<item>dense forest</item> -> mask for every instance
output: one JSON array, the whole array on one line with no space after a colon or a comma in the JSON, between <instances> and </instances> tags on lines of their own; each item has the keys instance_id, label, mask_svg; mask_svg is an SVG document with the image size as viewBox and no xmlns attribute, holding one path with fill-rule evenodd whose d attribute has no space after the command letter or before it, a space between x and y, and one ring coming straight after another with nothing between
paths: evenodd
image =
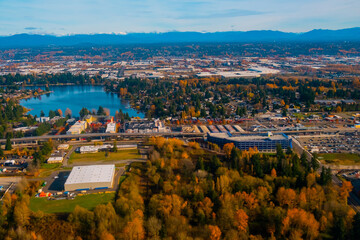
<instances>
[{"instance_id":1,"label":"dense forest","mask_svg":"<svg viewBox=\"0 0 360 240\"><path fill-rule=\"evenodd\" d=\"M233 240L240 239L358 239L360 226L360 215L347 205L347 198L352 188L350 182L344 181L342 187L332 186L330 171L324 168L319 170L315 160L308 162L303 154L299 157L289 149L285 152L278 147L276 154L261 154L255 149L240 151L231 144L225 145L221 155L200 148L198 143L192 142L186 144L179 139L153 138L148 143L152 148L146 163L133 163L126 173L126 178L122 181L114 201L97 206L90 210L77 206L70 214L46 214L42 212L32 212L29 208L29 200L34 194L40 183L34 182L21 182L15 194L5 196L1 209L0 220L0 239L114 239L128 239L132 240L151 239L229 239Z\"/></svg>"}]
</instances>

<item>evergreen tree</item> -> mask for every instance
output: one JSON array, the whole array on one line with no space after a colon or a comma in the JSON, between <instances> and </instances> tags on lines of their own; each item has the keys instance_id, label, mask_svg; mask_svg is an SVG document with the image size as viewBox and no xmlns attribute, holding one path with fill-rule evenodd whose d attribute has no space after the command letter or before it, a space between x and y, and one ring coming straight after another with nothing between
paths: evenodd
<instances>
[{"instance_id":1,"label":"evergreen tree","mask_svg":"<svg viewBox=\"0 0 360 240\"><path fill-rule=\"evenodd\" d=\"M290 146L288 146L286 152L287 155L291 155L293 152Z\"/></svg>"},{"instance_id":2,"label":"evergreen tree","mask_svg":"<svg viewBox=\"0 0 360 240\"><path fill-rule=\"evenodd\" d=\"M317 156L314 154L311 160L311 166L314 171L317 171L318 170L320 166L319 167L319 163L317 159Z\"/></svg>"},{"instance_id":3,"label":"evergreen tree","mask_svg":"<svg viewBox=\"0 0 360 240\"><path fill-rule=\"evenodd\" d=\"M118 150L117 146L117 142L115 140L113 144L113 150L112 148L113 152L117 152Z\"/></svg>"},{"instance_id":4,"label":"evergreen tree","mask_svg":"<svg viewBox=\"0 0 360 240\"><path fill-rule=\"evenodd\" d=\"M79 114L82 119L84 117L90 113L89 110L84 107L80 110Z\"/></svg>"},{"instance_id":5,"label":"evergreen tree","mask_svg":"<svg viewBox=\"0 0 360 240\"><path fill-rule=\"evenodd\" d=\"M360 214L358 213L357 213L354 218L352 231L351 238L352 239L354 240L359 239L360 233Z\"/></svg>"},{"instance_id":6,"label":"evergreen tree","mask_svg":"<svg viewBox=\"0 0 360 240\"><path fill-rule=\"evenodd\" d=\"M50 119L55 117L56 115L55 111L51 110L49 112L49 117Z\"/></svg>"},{"instance_id":7,"label":"evergreen tree","mask_svg":"<svg viewBox=\"0 0 360 240\"><path fill-rule=\"evenodd\" d=\"M103 107L101 106L100 105L97 111L97 115L105 115L105 112Z\"/></svg>"},{"instance_id":8,"label":"evergreen tree","mask_svg":"<svg viewBox=\"0 0 360 240\"><path fill-rule=\"evenodd\" d=\"M309 165L309 161L308 163L307 157L305 152L304 150L300 158L300 162L303 167L304 167L307 172L308 172L310 167Z\"/></svg>"},{"instance_id":9,"label":"evergreen tree","mask_svg":"<svg viewBox=\"0 0 360 240\"><path fill-rule=\"evenodd\" d=\"M10 136L8 134L5 147L5 150L11 150L12 148Z\"/></svg>"},{"instance_id":10,"label":"evergreen tree","mask_svg":"<svg viewBox=\"0 0 360 240\"><path fill-rule=\"evenodd\" d=\"M322 170L320 175L320 179L319 183L322 185L326 185L330 183L331 181L331 170L330 168L326 168L323 166L322 165Z\"/></svg>"},{"instance_id":11,"label":"evergreen tree","mask_svg":"<svg viewBox=\"0 0 360 240\"><path fill-rule=\"evenodd\" d=\"M202 156L201 158L200 156L196 163L196 169L204 170L204 164Z\"/></svg>"}]
</instances>

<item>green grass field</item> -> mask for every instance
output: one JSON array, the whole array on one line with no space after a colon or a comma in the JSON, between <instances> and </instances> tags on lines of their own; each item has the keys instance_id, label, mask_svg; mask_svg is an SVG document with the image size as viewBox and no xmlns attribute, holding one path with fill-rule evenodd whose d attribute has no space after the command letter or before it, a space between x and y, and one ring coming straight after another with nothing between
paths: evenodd
<instances>
[{"instance_id":1,"label":"green grass field","mask_svg":"<svg viewBox=\"0 0 360 240\"><path fill-rule=\"evenodd\" d=\"M71 156L70 155L69 163L71 164L75 163L94 162L101 162L116 161L121 160L134 159L141 158L141 157L138 153L138 149L130 149L128 150L120 150L117 152L109 152L108 156L106 158L105 153L105 152L92 153L82 154L73 152Z\"/></svg>"},{"instance_id":2,"label":"green grass field","mask_svg":"<svg viewBox=\"0 0 360 240\"><path fill-rule=\"evenodd\" d=\"M62 164L61 163L57 163L49 164L46 163L42 164L39 170L39 176L37 177L46 177L50 176L53 172L59 170L61 168Z\"/></svg>"},{"instance_id":3,"label":"green grass field","mask_svg":"<svg viewBox=\"0 0 360 240\"><path fill-rule=\"evenodd\" d=\"M360 164L360 156L359 154L343 153L323 153L325 154L320 154L318 155L319 159L322 163L329 164L349 165L353 165Z\"/></svg>"},{"instance_id":4,"label":"green grass field","mask_svg":"<svg viewBox=\"0 0 360 240\"><path fill-rule=\"evenodd\" d=\"M84 208L91 210L95 208L99 204L105 204L114 200L115 198L115 193L106 193L102 194L90 194L81 196L77 196L74 200L47 200L47 198L37 198L33 197L30 201L30 209L35 212L40 210L46 213L61 213L72 212L77 204L78 205Z\"/></svg>"}]
</instances>

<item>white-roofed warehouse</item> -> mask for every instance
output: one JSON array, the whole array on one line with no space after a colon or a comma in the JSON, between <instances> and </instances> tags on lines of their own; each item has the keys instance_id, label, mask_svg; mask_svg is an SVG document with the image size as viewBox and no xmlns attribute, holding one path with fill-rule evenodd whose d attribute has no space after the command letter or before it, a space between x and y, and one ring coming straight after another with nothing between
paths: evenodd
<instances>
[{"instance_id":1,"label":"white-roofed warehouse","mask_svg":"<svg viewBox=\"0 0 360 240\"><path fill-rule=\"evenodd\" d=\"M65 191L89 190L90 189L101 189L112 188L114 179L115 171L115 165L90 165L86 166L75 166L72 170L64 185Z\"/></svg>"}]
</instances>

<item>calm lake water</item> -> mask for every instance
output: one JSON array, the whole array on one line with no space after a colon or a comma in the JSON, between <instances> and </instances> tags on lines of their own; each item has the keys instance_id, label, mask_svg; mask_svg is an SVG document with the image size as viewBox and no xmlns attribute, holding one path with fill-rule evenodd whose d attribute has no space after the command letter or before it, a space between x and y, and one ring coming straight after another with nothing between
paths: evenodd
<instances>
[{"instance_id":1,"label":"calm lake water","mask_svg":"<svg viewBox=\"0 0 360 240\"><path fill-rule=\"evenodd\" d=\"M39 116L42 109L47 117L50 110L54 110L61 109L64 115L67 107L72 111L72 116L78 117L80 110L84 107L91 111L93 109L97 109L101 106L110 110L110 115L114 116L115 112L121 109L124 113L128 113L130 117L144 117L143 113L138 112L130 107L129 103L120 99L117 94L105 92L102 86L50 86L50 90L54 91L48 95L42 95L36 98L26 99L20 101L21 105L29 109L31 109L30 114ZM31 89L36 89L40 87L28 87ZM44 86L39 88L44 89Z\"/></svg>"}]
</instances>

